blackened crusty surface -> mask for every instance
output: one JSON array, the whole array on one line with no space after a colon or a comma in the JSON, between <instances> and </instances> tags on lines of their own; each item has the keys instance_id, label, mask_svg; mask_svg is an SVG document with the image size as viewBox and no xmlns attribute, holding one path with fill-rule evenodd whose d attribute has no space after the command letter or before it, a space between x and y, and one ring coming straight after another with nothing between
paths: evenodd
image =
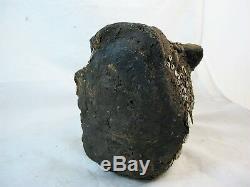
<instances>
[{"instance_id":1,"label":"blackened crusty surface","mask_svg":"<svg viewBox=\"0 0 250 187\"><path fill-rule=\"evenodd\" d=\"M202 58L202 48L198 45L174 43L170 42L159 29L142 24L132 23L117 23L106 26L99 31L90 39L92 55L87 66L75 73L75 81L77 86L78 104L81 111L81 120L83 132L82 140L85 151L89 158L100 164L102 160L108 160L112 163L113 156L123 155L129 160L150 160L149 167L145 175L139 175L140 171L136 172L125 171L115 173L133 178L144 179L152 179L158 176L168 168L176 158L189 131L188 122L188 116L192 117L192 112L194 100L190 75L191 72Z\"/></svg>"}]
</instances>

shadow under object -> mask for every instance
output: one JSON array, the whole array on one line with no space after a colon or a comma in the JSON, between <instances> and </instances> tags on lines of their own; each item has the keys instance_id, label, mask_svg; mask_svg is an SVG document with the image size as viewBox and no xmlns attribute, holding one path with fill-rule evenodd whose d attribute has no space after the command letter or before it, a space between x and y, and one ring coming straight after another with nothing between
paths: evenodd
<instances>
[{"instance_id":1,"label":"shadow under object","mask_svg":"<svg viewBox=\"0 0 250 187\"><path fill-rule=\"evenodd\" d=\"M128 160L143 160L144 164L146 160L150 160L149 166L145 175L140 175L140 171L132 172L128 170L116 173L127 177L142 179L152 179L160 175L171 166L173 161L177 158L187 135L189 132L189 117L192 121L192 113L194 102L194 98L190 74L200 62L203 56L203 50L199 45L175 43L169 41L159 29L142 24L121 22L105 26L90 39L92 55L87 66L76 72L74 79L77 85L78 105L81 111L81 120L83 133L82 140L85 151L89 158L100 164L104 160L108 160L112 163L113 156L123 155Z\"/></svg>"}]
</instances>

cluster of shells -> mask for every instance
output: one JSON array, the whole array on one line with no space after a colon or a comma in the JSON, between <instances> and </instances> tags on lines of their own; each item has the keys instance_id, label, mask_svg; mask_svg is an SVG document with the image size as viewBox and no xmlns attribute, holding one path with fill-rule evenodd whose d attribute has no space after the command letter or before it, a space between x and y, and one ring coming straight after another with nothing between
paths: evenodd
<instances>
[{"instance_id":1,"label":"cluster of shells","mask_svg":"<svg viewBox=\"0 0 250 187\"><path fill-rule=\"evenodd\" d=\"M178 93L181 98L181 102L180 104L184 107L192 121L192 112L194 104L194 97L192 89L192 85L190 75L190 70L185 67L185 65L179 62L173 63L172 55L168 55L168 58L166 62L165 61L165 65L173 75L174 78L173 81L174 84L177 88Z\"/></svg>"}]
</instances>

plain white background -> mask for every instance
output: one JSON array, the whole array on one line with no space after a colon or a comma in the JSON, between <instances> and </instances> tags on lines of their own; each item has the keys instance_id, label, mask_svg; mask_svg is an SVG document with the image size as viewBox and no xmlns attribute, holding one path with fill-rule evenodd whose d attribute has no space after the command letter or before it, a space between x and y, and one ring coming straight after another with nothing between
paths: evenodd
<instances>
[{"instance_id":1,"label":"plain white background","mask_svg":"<svg viewBox=\"0 0 250 187\"><path fill-rule=\"evenodd\" d=\"M250 109L250 88L249 83L250 79L249 75L250 69L249 42L250 44L250 21L249 23L250 15L250 2L246 0L223 0L215 1L205 1L204 12L203 35L202 43L205 49L205 56L203 61L205 62L212 77L217 87L225 97Z\"/></svg>"},{"instance_id":2,"label":"plain white background","mask_svg":"<svg viewBox=\"0 0 250 187\"><path fill-rule=\"evenodd\" d=\"M249 65L250 58L248 54L249 33L250 3L246 0L217 1L185 0L174 1L170 0L141 0L137 1L127 0L106 0L102 1L78 0L45 0L41 1L23 0L0 0L0 151L0 186L141 186L181 186L185 185L194 186L249 186L250 152L249 144L250 140L250 112L245 108L250 108ZM157 180L147 183L126 179L100 170L97 165L85 156L81 143L80 112L77 106L77 100L73 78L75 72L87 64L90 55L89 40L99 29L108 24L119 21L138 22L156 26L162 30L170 40L184 43L188 42L202 45L204 49L204 57L201 63L192 75L196 100L194 115L195 124L191 128L189 138L183 149L181 156L174 164L172 168Z\"/></svg>"}]
</instances>

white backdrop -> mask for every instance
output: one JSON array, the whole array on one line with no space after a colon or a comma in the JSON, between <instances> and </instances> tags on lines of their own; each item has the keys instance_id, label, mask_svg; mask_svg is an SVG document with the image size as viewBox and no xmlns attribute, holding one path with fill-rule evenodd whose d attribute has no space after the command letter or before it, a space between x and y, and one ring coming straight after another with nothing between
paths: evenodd
<instances>
[{"instance_id":1,"label":"white backdrop","mask_svg":"<svg viewBox=\"0 0 250 187\"><path fill-rule=\"evenodd\" d=\"M250 70L250 60L249 51L250 35L249 37L250 29L250 1L246 0L225 0L213 1L205 0L203 38L202 43L205 49L205 56L204 60L215 83L221 92L229 99L250 109L250 88L249 84L250 78L249 74Z\"/></svg>"},{"instance_id":2,"label":"white backdrop","mask_svg":"<svg viewBox=\"0 0 250 187\"><path fill-rule=\"evenodd\" d=\"M236 104L232 103L231 100L244 106L250 108L250 87L246 84L250 80L247 73L250 69L247 43L249 39L248 35L250 26L248 21L250 4L247 0L231 1L171 0L141 0L137 1L129 0L106 0L102 1L78 0L43 0L39 1L27 0L0 0L0 150L0 186L141 186L181 186L185 185L194 186L249 186L250 152L250 125L250 112ZM75 86L73 80L74 72L86 65L90 55L89 40L99 29L108 24L120 21L139 22L159 27L171 41L198 43L204 47L204 58L193 77L196 100L194 115L195 124L191 128L190 136L179 159L175 162L172 168L157 180L147 183L126 179L110 173L104 173L91 161L84 154L81 143L81 133L79 111L75 94Z\"/></svg>"}]
</instances>

